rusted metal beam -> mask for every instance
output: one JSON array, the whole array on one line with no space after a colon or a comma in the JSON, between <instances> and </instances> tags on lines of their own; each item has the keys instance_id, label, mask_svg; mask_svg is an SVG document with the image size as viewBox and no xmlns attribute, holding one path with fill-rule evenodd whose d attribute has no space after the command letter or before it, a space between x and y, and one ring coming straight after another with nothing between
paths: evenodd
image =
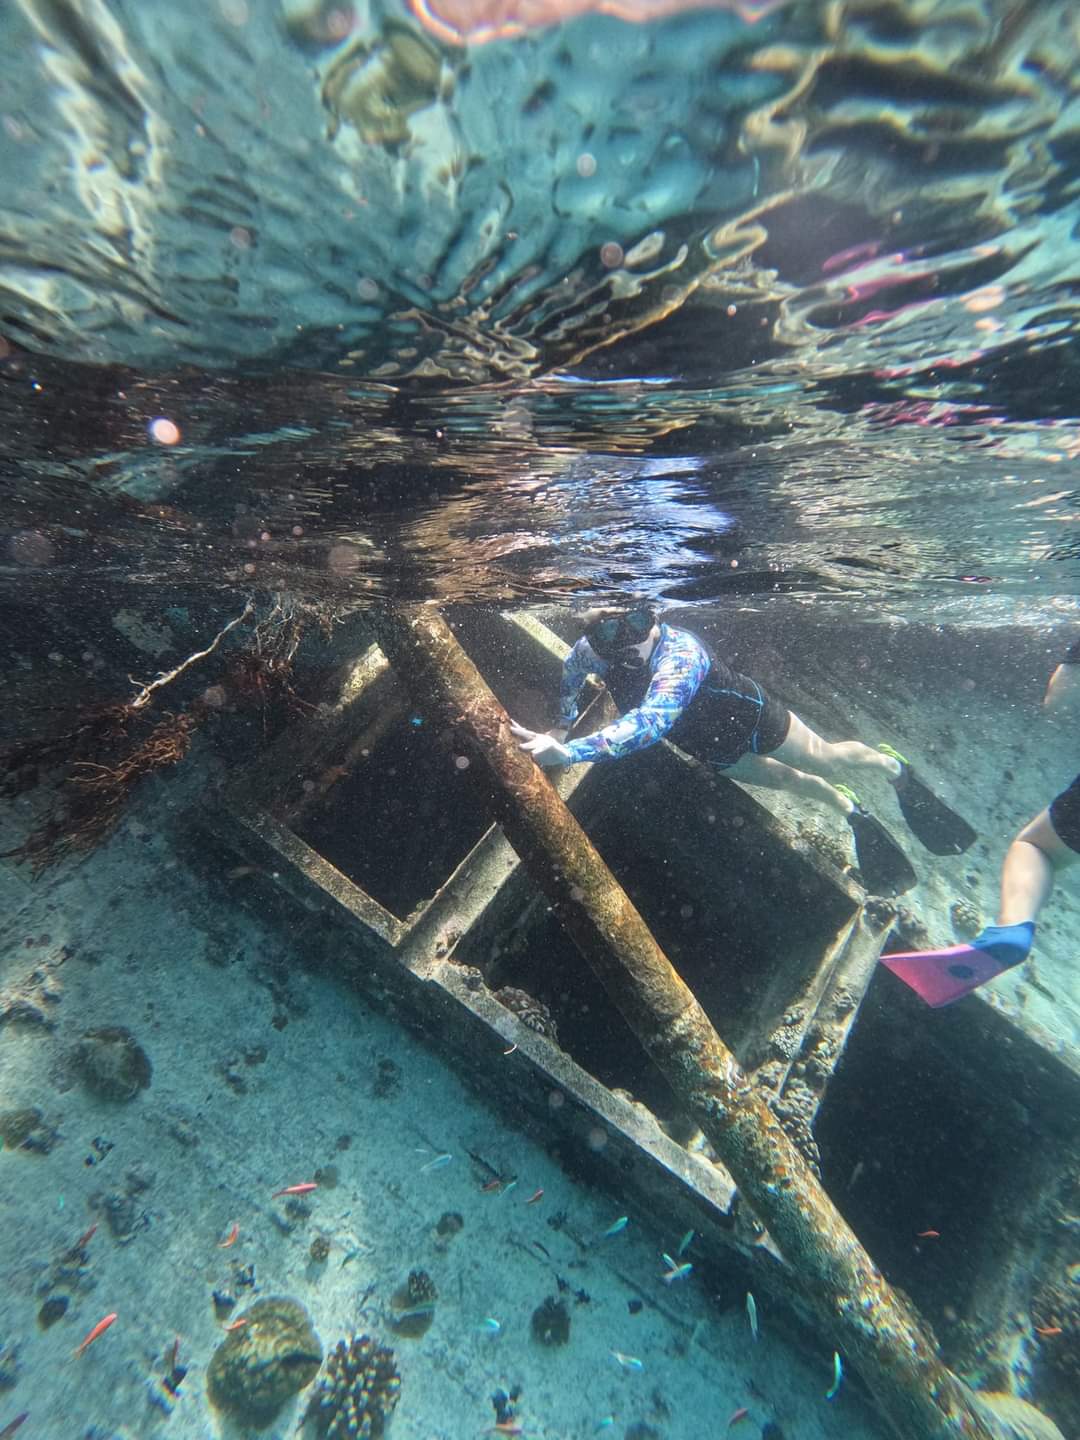
<instances>
[{"instance_id":1,"label":"rusted metal beam","mask_svg":"<svg viewBox=\"0 0 1080 1440\"><path fill-rule=\"evenodd\" d=\"M382 647L419 708L454 730L459 746L489 785L492 812L585 958L706 1136L795 1271L805 1295L838 1349L854 1363L885 1417L902 1440L1005 1440L1016 1433L941 1362L934 1339L910 1303L892 1291L672 966L641 917L542 771L519 749L509 730L509 718L440 615L430 608L385 612L378 625Z\"/></svg>"}]
</instances>

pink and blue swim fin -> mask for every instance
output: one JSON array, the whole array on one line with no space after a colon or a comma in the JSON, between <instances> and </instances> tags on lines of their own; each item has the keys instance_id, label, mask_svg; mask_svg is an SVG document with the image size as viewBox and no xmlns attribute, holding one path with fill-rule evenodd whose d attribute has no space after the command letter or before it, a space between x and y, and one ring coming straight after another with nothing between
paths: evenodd
<instances>
[{"instance_id":1,"label":"pink and blue swim fin","mask_svg":"<svg viewBox=\"0 0 1080 1440\"><path fill-rule=\"evenodd\" d=\"M972 942L938 951L911 952L883 955L879 961L934 1009L954 1002L989 980L1024 961L1030 951L1034 930L1032 921L1018 925L986 927Z\"/></svg>"}]
</instances>

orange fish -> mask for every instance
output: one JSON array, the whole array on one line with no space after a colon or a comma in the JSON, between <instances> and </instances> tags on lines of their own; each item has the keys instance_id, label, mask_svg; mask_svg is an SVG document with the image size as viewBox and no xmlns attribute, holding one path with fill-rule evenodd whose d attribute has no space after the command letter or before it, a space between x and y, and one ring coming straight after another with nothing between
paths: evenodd
<instances>
[{"instance_id":1,"label":"orange fish","mask_svg":"<svg viewBox=\"0 0 1080 1440\"><path fill-rule=\"evenodd\" d=\"M1058 1326L1036 1326L1035 1328L1038 1334L1045 1337L1052 1337L1057 1336L1063 1333L1062 1327Z\"/></svg>"},{"instance_id":2,"label":"orange fish","mask_svg":"<svg viewBox=\"0 0 1080 1440\"><path fill-rule=\"evenodd\" d=\"M745 1405L735 1410L730 1417L727 1423L726 1429L729 1430L742 1421L749 1418L749 1409Z\"/></svg>"},{"instance_id":3,"label":"orange fish","mask_svg":"<svg viewBox=\"0 0 1080 1440\"><path fill-rule=\"evenodd\" d=\"M225 1331L230 1332L237 1330L248 1323L246 1318L239 1318L223 1327Z\"/></svg>"},{"instance_id":4,"label":"orange fish","mask_svg":"<svg viewBox=\"0 0 1080 1440\"><path fill-rule=\"evenodd\" d=\"M94 1222L77 1241L73 1249L77 1251L86 1246L97 1230L98 1224Z\"/></svg>"},{"instance_id":5,"label":"orange fish","mask_svg":"<svg viewBox=\"0 0 1080 1440\"><path fill-rule=\"evenodd\" d=\"M278 1198L282 1196L304 1195L318 1189L318 1182L305 1182L285 1187L271 1195L271 1199Z\"/></svg>"},{"instance_id":6,"label":"orange fish","mask_svg":"<svg viewBox=\"0 0 1080 1440\"><path fill-rule=\"evenodd\" d=\"M482 1193L490 1193L500 1189L502 1184L501 1178L497 1177L484 1184L481 1188Z\"/></svg>"},{"instance_id":7,"label":"orange fish","mask_svg":"<svg viewBox=\"0 0 1080 1440\"><path fill-rule=\"evenodd\" d=\"M940 1238L940 1232L934 1229L929 1229L922 1232L918 1232L917 1238Z\"/></svg>"},{"instance_id":8,"label":"orange fish","mask_svg":"<svg viewBox=\"0 0 1080 1440\"><path fill-rule=\"evenodd\" d=\"M218 1244L218 1248L228 1248L232 1246L238 1238L239 1232L239 1228L238 1223L234 1223L230 1232L226 1239Z\"/></svg>"},{"instance_id":9,"label":"orange fish","mask_svg":"<svg viewBox=\"0 0 1080 1440\"><path fill-rule=\"evenodd\" d=\"M113 1312L99 1321L87 1335L74 1352L74 1357L78 1357L118 1319L118 1312Z\"/></svg>"},{"instance_id":10,"label":"orange fish","mask_svg":"<svg viewBox=\"0 0 1080 1440\"><path fill-rule=\"evenodd\" d=\"M526 1202L527 1205L532 1205L540 1201L543 1196L544 1192L543 1188L539 1188L535 1192Z\"/></svg>"}]
</instances>

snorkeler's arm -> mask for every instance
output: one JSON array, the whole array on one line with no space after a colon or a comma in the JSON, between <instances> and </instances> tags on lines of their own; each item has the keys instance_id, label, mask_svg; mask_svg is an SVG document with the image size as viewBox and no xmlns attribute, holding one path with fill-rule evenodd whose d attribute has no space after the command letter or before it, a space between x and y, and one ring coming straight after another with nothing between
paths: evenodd
<instances>
[{"instance_id":1,"label":"snorkeler's arm","mask_svg":"<svg viewBox=\"0 0 1080 1440\"><path fill-rule=\"evenodd\" d=\"M553 733L562 732L559 738L563 738L573 725L577 717L581 691L589 674L596 674L602 677L607 672L608 664L595 655L584 636L571 649L563 664L560 691L560 703L559 718Z\"/></svg>"},{"instance_id":2,"label":"snorkeler's arm","mask_svg":"<svg viewBox=\"0 0 1080 1440\"><path fill-rule=\"evenodd\" d=\"M1061 710L1076 705L1080 698L1080 640L1071 645L1062 662L1054 671L1049 681L1043 704L1049 710Z\"/></svg>"},{"instance_id":3,"label":"snorkeler's arm","mask_svg":"<svg viewBox=\"0 0 1080 1440\"><path fill-rule=\"evenodd\" d=\"M692 635L686 632L666 635L663 653L657 664L642 703L602 730L569 742L566 747L571 763L620 758L655 744L667 734L696 693L709 668L708 654Z\"/></svg>"}]
</instances>

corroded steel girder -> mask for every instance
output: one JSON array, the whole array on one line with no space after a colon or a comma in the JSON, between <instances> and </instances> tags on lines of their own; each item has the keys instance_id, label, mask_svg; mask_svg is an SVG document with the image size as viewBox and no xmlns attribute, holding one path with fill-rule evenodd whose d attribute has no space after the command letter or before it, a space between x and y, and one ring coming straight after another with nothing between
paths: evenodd
<instances>
[{"instance_id":1,"label":"corroded steel girder","mask_svg":"<svg viewBox=\"0 0 1080 1440\"><path fill-rule=\"evenodd\" d=\"M1021 1433L998 1419L988 1398L975 1393L942 1364L933 1336L912 1306L890 1288L657 943L642 918L543 772L520 750L509 729L509 718L438 612L420 607L386 613L378 623L382 647L419 707L455 732L457 745L488 783L492 813L586 960L711 1144L791 1265L804 1294L837 1346L855 1365L900 1440L1008 1440ZM1038 1433L1047 1440L1060 1433L1036 1411L1030 1415L1050 1427Z\"/></svg>"}]
</instances>

